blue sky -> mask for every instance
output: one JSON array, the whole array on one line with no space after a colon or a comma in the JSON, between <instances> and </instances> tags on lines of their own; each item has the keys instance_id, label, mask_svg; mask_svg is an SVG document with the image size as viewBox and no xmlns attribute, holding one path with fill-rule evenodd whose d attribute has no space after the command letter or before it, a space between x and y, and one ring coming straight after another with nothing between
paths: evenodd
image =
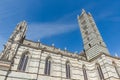
<instances>
[{"instance_id":1,"label":"blue sky","mask_svg":"<svg viewBox=\"0 0 120 80\"><path fill-rule=\"evenodd\" d=\"M85 8L84 9L88 12L91 12L101 33L103 38L107 45L112 56L113 55L116 53L120 56L120 44L119 46L120 40L119 42L120 38L120 7L119 9L120 1L118 0L92 0L93 1L89 0L0 0L0 47L2 47L8 39L11 34L13 31L17 23L19 23L21 21L26 20L28 24L27 39L29 39L34 41L38 41L39 40L43 43L47 45L52 45L53 42L57 48L59 48L63 49L66 47L68 51L73 52L78 51L78 53L83 50L83 45L79 28L77 20L77 15L81 14L81 9ZM0 48L0 52L2 49L3 48Z\"/></svg>"}]
</instances>

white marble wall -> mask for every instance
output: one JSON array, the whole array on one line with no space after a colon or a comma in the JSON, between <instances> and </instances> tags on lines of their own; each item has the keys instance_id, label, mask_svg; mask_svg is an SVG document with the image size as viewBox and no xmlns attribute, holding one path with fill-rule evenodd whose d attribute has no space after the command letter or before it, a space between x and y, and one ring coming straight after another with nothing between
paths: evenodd
<instances>
[{"instance_id":1,"label":"white marble wall","mask_svg":"<svg viewBox=\"0 0 120 80\"><path fill-rule=\"evenodd\" d=\"M95 64L98 63L100 64L105 78L107 80L120 80L117 78L119 78L115 70L115 69L112 64L112 61L115 61L119 67L119 71L120 69L120 60L118 60L114 58L108 56L102 55L102 56L98 58L93 61L89 62L81 60L78 60L78 59L65 56L61 56L60 54L56 54L44 51L45 52L41 53L41 50L31 48L27 47L21 46L18 50L17 54L14 60L14 65L12 66L12 70L9 74L7 78L7 80L32 80L36 79L41 80L69 80L67 79L66 78L66 74L65 65L66 61L70 60L71 72L71 80L84 80L83 72L82 70L82 66L85 65L86 67L87 72L88 80L100 80L99 77ZM30 55L29 61L28 62L27 67L25 72L19 72L17 69L20 59L20 57L25 50L29 51ZM51 74L50 76L46 76L44 73L45 63L45 61L48 56L51 56L52 60ZM8 73L5 71L0 70L0 80L4 80L5 77L4 76Z\"/></svg>"}]
</instances>

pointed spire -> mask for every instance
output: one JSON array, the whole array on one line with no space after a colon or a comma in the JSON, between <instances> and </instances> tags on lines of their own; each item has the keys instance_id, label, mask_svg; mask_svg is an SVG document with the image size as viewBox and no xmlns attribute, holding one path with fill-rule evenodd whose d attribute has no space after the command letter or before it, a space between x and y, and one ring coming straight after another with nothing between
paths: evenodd
<instances>
[{"instance_id":1,"label":"pointed spire","mask_svg":"<svg viewBox=\"0 0 120 80\"><path fill-rule=\"evenodd\" d=\"M58 48L58 52L59 51L62 49Z\"/></svg>"},{"instance_id":2,"label":"pointed spire","mask_svg":"<svg viewBox=\"0 0 120 80\"><path fill-rule=\"evenodd\" d=\"M20 22L17 24L16 30L23 29L21 30L26 30L27 28L27 22L24 20Z\"/></svg>"},{"instance_id":3,"label":"pointed spire","mask_svg":"<svg viewBox=\"0 0 120 80\"><path fill-rule=\"evenodd\" d=\"M20 22L19 21L18 25L25 26L27 25L27 22L24 20Z\"/></svg>"},{"instance_id":4,"label":"pointed spire","mask_svg":"<svg viewBox=\"0 0 120 80\"><path fill-rule=\"evenodd\" d=\"M77 19L79 19L79 15L77 15Z\"/></svg>"},{"instance_id":5,"label":"pointed spire","mask_svg":"<svg viewBox=\"0 0 120 80\"><path fill-rule=\"evenodd\" d=\"M40 42L40 39L38 39L38 42Z\"/></svg>"},{"instance_id":6,"label":"pointed spire","mask_svg":"<svg viewBox=\"0 0 120 80\"><path fill-rule=\"evenodd\" d=\"M73 52L76 54L79 52L77 51Z\"/></svg>"},{"instance_id":7,"label":"pointed spire","mask_svg":"<svg viewBox=\"0 0 120 80\"><path fill-rule=\"evenodd\" d=\"M26 22L24 19L23 22Z\"/></svg>"},{"instance_id":8,"label":"pointed spire","mask_svg":"<svg viewBox=\"0 0 120 80\"><path fill-rule=\"evenodd\" d=\"M115 57L118 57L118 55L119 54L115 53Z\"/></svg>"},{"instance_id":9,"label":"pointed spire","mask_svg":"<svg viewBox=\"0 0 120 80\"><path fill-rule=\"evenodd\" d=\"M90 12L87 13L91 16L92 16Z\"/></svg>"},{"instance_id":10,"label":"pointed spire","mask_svg":"<svg viewBox=\"0 0 120 80\"><path fill-rule=\"evenodd\" d=\"M53 42L52 44L53 48L55 45Z\"/></svg>"},{"instance_id":11,"label":"pointed spire","mask_svg":"<svg viewBox=\"0 0 120 80\"><path fill-rule=\"evenodd\" d=\"M82 14L85 13L87 12L83 9L82 10Z\"/></svg>"},{"instance_id":12,"label":"pointed spire","mask_svg":"<svg viewBox=\"0 0 120 80\"><path fill-rule=\"evenodd\" d=\"M22 27L23 26L25 25L26 27L27 23L24 19L21 23Z\"/></svg>"},{"instance_id":13,"label":"pointed spire","mask_svg":"<svg viewBox=\"0 0 120 80\"><path fill-rule=\"evenodd\" d=\"M64 50L66 51L67 49L65 46Z\"/></svg>"}]
</instances>

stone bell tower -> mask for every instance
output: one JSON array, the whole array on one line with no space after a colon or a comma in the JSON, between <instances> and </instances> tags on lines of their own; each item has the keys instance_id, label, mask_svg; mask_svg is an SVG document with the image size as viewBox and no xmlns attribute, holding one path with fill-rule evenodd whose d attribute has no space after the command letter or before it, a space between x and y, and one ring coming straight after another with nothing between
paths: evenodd
<instances>
[{"instance_id":1,"label":"stone bell tower","mask_svg":"<svg viewBox=\"0 0 120 80\"><path fill-rule=\"evenodd\" d=\"M6 44L5 46L4 44L4 49L2 53L1 58L3 60L8 60L8 61L12 60L13 56L14 58L15 53L18 48L20 43L22 43L23 39L24 40L26 32L27 26L26 22L24 21L19 23L14 31L10 37L7 43Z\"/></svg>"},{"instance_id":2,"label":"stone bell tower","mask_svg":"<svg viewBox=\"0 0 120 80\"><path fill-rule=\"evenodd\" d=\"M78 15L78 22L80 26L80 29L82 36L84 47L85 52L88 60L91 60L92 59L101 53L109 54L109 52L104 41L103 40L101 35L98 29L92 16L90 13L86 13L84 9L83 8L82 13L79 17Z\"/></svg>"}]
</instances>

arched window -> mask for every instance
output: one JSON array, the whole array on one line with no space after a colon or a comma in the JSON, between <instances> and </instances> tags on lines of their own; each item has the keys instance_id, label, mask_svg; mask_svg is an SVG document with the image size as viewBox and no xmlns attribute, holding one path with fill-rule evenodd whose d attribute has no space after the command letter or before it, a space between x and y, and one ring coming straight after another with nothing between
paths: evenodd
<instances>
[{"instance_id":1,"label":"arched window","mask_svg":"<svg viewBox=\"0 0 120 80\"><path fill-rule=\"evenodd\" d=\"M84 78L84 80L88 80L86 69L86 66L84 64L82 67Z\"/></svg>"},{"instance_id":2,"label":"arched window","mask_svg":"<svg viewBox=\"0 0 120 80\"><path fill-rule=\"evenodd\" d=\"M120 79L120 74L117 67L117 64L113 61L112 63L118 76Z\"/></svg>"},{"instance_id":3,"label":"arched window","mask_svg":"<svg viewBox=\"0 0 120 80\"><path fill-rule=\"evenodd\" d=\"M98 64L96 64L96 66L99 76L100 80L104 80L104 76L100 65Z\"/></svg>"},{"instance_id":4,"label":"arched window","mask_svg":"<svg viewBox=\"0 0 120 80\"><path fill-rule=\"evenodd\" d=\"M92 47L91 44L88 44L90 48Z\"/></svg>"},{"instance_id":5,"label":"arched window","mask_svg":"<svg viewBox=\"0 0 120 80\"><path fill-rule=\"evenodd\" d=\"M22 26L20 26L19 30L23 29L22 28Z\"/></svg>"},{"instance_id":6,"label":"arched window","mask_svg":"<svg viewBox=\"0 0 120 80\"><path fill-rule=\"evenodd\" d=\"M45 66L45 73L46 75L50 75L51 67L51 57L47 57L46 59Z\"/></svg>"},{"instance_id":7,"label":"arched window","mask_svg":"<svg viewBox=\"0 0 120 80\"><path fill-rule=\"evenodd\" d=\"M70 79L71 78L70 74L71 76L70 69L70 62L68 60L66 63L66 78Z\"/></svg>"},{"instance_id":8,"label":"arched window","mask_svg":"<svg viewBox=\"0 0 120 80\"><path fill-rule=\"evenodd\" d=\"M28 53L26 53L22 55L19 63L18 70L21 71L25 71L28 60L29 56Z\"/></svg>"}]
</instances>

